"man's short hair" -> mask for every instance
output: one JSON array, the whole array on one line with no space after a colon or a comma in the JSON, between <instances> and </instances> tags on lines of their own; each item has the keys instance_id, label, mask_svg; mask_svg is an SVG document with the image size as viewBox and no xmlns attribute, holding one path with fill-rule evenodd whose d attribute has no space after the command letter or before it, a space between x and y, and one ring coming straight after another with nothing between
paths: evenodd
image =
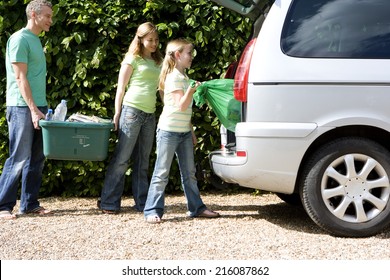
<instances>
[{"instance_id":1,"label":"man's short hair","mask_svg":"<svg viewBox=\"0 0 390 280\"><path fill-rule=\"evenodd\" d=\"M52 3L46 0L33 0L27 5L26 10L27 19L28 21L31 17L31 13L34 12L38 14L40 14L42 11L42 7L45 6L52 8Z\"/></svg>"}]
</instances>

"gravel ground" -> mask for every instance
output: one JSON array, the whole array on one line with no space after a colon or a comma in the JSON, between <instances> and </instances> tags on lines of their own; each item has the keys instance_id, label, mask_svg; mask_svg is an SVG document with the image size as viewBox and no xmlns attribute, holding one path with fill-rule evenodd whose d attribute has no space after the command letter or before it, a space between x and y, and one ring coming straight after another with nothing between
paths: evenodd
<instances>
[{"instance_id":1,"label":"gravel ground","mask_svg":"<svg viewBox=\"0 0 390 280\"><path fill-rule=\"evenodd\" d=\"M186 218L186 207L184 195L166 195L166 213L162 224L147 224L143 218L143 214L132 210L133 201L131 197L125 197L122 202L123 210L119 215L103 215L96 209L96 198L61 198L53 197L41 199L41 205L54 211L51 216L21 216L11 221L0 221L0 260L234 260L252 260L256 259L271 260L390 260L390 231L368 238L339 238L331 236L317 227L306 214L302 208L288 205L272 194L254 195L250 192L229 194L221 192L215 193L202 193L203 200L210 209L220 212L222 216L217 219Z\"/></svg>"}]
</instances>

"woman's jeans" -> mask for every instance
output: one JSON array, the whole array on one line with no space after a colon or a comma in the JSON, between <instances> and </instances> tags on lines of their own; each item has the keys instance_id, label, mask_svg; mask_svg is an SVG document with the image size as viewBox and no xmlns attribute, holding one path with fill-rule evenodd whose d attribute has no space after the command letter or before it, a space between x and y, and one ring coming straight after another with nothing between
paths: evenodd
<instances>
[{"instance_id":1,"label":"woman's jeans","mask_svg":"<svg viewBox=\"0 0 390 280\"><path fill-rule=\"evenodd\" d=\"M129 167L131 158L134 163L132 173L132 191L135 204L135 208L139 211L143 211L148 191L149 183L148 177L149 165L149 158L153 145L156 126L155 114L150 114L129 106L122 106L122 110L120 118L119 129L118 142L108 167L101 195L101 209L119 211L121 206L121 197L123 193L125 181L125 174Z\"/></svg>"},{"instance_id":2,"label":"woman's jeans","mask_svg":"<svg viewBox=\"0 0 390 280\"><path fill-rule=\"evenodd\" d=\"M196 171L194 160L194 152L191 132L184 133L170 132L157 129L157 157L145 207L144 213L145 217L152 215L157 215L162 218L164 211L164 192L169 179L169 173L174 156L176 153L181 175L181 180L187 202L188 215L192 217L196 216L203 212L206 208L200 196L195 175Z\"/></svg>"},{"instance_id":3,"label":"woman's jeans","mask_svg":"<svg viewBox=\"0 0 390 280\"><path fill-rule=\"evenodd\" d=\"M45 157L43 153L43 146L42 131L34 128L31 117L31 112L28 107L8 106L6 116L8 124L9 138L9 156L5 162L0 179L0 210L7 210L12 211L16 204L19 185L21 179L20 213L24 213L39 207L38 195L42 180L42 173L44 165ZM47 110L46 106L37 108L46 115Z\"/></svg>"}]
</instances>

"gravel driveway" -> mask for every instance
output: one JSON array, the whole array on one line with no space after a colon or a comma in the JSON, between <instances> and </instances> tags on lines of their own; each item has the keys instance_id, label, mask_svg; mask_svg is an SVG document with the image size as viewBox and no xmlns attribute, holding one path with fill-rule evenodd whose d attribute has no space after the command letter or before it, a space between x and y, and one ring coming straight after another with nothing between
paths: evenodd
<instances>
[{"instance_id":1,"label":"gravel driveway","mask_svg":"<svg viewBox=\"0 0 390 280\"><path fill-rule=\"evenodd\" d=\"M296 207L286 204L273 194L254 195L250 192L229 194L221 192L201 194L205 204L222 215L220 219L188 219L185 214L186 210L184 195L166 195L166 211L163 224L148 224L144 222L142 213L135 212L132 208L133 202L131 196L123 199L123 211L117 215L103 215L96 209L96 198L49 198L41 199L42 206L55 211L51 216L23 216L11 221L0 221L0 260L170 260L247 260L251 259L284 260L390 260L390 230L373 237L359 239L334 237L319 229L309 218L301 207Z\"/></svg>"}]
</instances>

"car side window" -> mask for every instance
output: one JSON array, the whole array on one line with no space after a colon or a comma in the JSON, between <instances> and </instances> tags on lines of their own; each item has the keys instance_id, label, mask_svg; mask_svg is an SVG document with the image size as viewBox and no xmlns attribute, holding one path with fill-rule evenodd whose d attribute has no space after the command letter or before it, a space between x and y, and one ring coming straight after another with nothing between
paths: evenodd
<instances>
[{"instance_id":1,"label":"car side window","mask_svg":"<svg viewBox=\"0 0 390 280\"><path fill-rule=\"evenodd\" d=\"M294 0L291 6L282 31L281 45L283 52L287 55L295 57L318 58L365 58L369 59L390 58L390 0L357 1L359 0Z\"/></svg>"}]
</instances>

